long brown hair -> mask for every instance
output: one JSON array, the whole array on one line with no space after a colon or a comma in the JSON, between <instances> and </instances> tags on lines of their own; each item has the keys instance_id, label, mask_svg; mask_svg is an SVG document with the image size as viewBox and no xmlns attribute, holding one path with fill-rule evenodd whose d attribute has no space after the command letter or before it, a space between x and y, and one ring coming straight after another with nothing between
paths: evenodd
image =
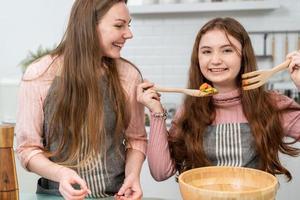
<instances>
[{"instance_id":1,"label":"long brown hair","mask_svg":"<svg viewBox=\"0 0 300 200\"><path fill-rule=\"evenodd\" d=\"M128 126L129 116L126 111L126 96L120 81L116 63L114 59L106 57L100 58L100 51L99 40L96 28L98 22L113 5L120 2L128 2L124 0L76 0L73 5L65 34L61 42L51 55L62 59L62 66L59 80L54 95L50 98L55 98L54 102L53 111L50 120L48 131L48 144L46 148L49 157L55 157L57 163L72 165L77 162L79 155L79 150L85 137L88 145L86 151L85 157L80 163L92 157L96 152L100 152L105 155L105 137L103 96L99 80L106 76L108 83L109 96L116 116L116 123L114 141L116 142L121 140L124 129ZM58 140L57 147L54 151L50 150L50 144ZM105 73L99 73L100 70ZM68 144L68 148L64 147Z\"/></svg>"},{"instance_id":2,"label":"long brown hair","mask_svg":"<svg viewBox=\"0 0 300 200\"><path fill-rule=\"evenodd\" d=\"M293 156L299 155L299 149L293 148L283 141L284 135L284 131L280 121L283 112L287 112L287 109L280 109L275 105L274 98L262 87L256 89L245 91L241 90L241 100L243 111L249 123L253 135L255 139L256 149L260 158L260 169L261 169L273 174L285 174L289 181L292 177L290 173L280 162L278 155L279 152ZM182 114L175 125L178 127L177 133L169 137L169 142L171 151L171 155L175 161L177 170L181 173L186 170L197 167L212 165L204 153L203 142L203 135L207 127L212 124L216 116L215 107L213 103L212 97L200 98L195 98L187 96L184 101ZM221 30L225 32L227 39L229 34L239 41L242 47L242 52L238 52L241 56L241 69L237 78L237 85L241 87L241 74L256 70L256 61L252 45L248 34L241 24L232 18L215 18L204 25L198 33L194 43L189 72L189 78L188 87L197 89L202 83L206 82L211 83L201 74L198 58L198 50L200 41L203 35L209 31L215 29ZM232 45L236 51L238 50Z\"/></svg>"}]
</instances>

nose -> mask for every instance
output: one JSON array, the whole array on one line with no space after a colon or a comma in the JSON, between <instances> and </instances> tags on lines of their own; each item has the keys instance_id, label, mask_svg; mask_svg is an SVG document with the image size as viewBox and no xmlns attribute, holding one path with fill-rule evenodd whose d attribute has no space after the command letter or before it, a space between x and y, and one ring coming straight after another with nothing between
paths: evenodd
<instances>
[{"instance_id":1,"label":"nose","mask_svg":"<svg viewBox=\"0 0 300 200\"><path fill-rule=\"evenodd\" d=\"M129 39L133 38L133 36L132 32L129 27L127 28L126 29L123 36L125 39Z\"/></svg>"},{"instance_id":2,"label":"nose","mask_svg":"<svg viewBox=\"0 0 300 200\"><path fill-rule=\"evenodd\" d=\"M217 65L221 63L222 61L222 60L218 52L214 52L216 53L213 53L211 60L211 63L215 65Z\"/></svg>"}]
</instances>

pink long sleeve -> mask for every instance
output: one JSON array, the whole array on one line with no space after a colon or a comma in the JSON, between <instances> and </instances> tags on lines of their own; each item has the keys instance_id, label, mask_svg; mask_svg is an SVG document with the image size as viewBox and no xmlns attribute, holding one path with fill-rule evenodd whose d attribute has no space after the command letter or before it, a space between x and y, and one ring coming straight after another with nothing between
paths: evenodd
<instances>
[{"instance_id":1,"label":"pink long sleeve","mask_svg":"<svg viewBox=\"0 0 300 200\"><path fill-rule=\"evenodd\" d=\"M37 154L42 153L43 144L42 143L43 140L42 135L42 129L44 117L43 106L43 102L46 96L48 90L55 75L55 73L52 68L47 71L48 67L52 61L51 56L47 56L29 66L29 67L23 77L23 79L20 84L20 87L18 97L17 120L16 127L17 149L17 154L20 161L23 167L26 168L31 158Z\"/></svg>"},{"instance_id":2,"label":"pink long sleeve","mask_svg":"<svg viewBox=\"0 0 300 200\"><path fill-rule=\"evenodd\" d=\"M297 139L300 141L300 105L296 103L293 99L287 97L287 96L276 94L278 95L276 98L278 107L281 108L290 108L289 112L283 113L282 120L282 124L284 132L287 136Z\"/></svg>"},{"instance_id":3,"label":"pink long sleeve","mask_svg":"<svg viewBox=\"0 0 300 200\"><path fill-rule=\"evenodd\" d=\"M49 66L53 61L52 56L46 56L32 64L27 70L21 82L18 99L17 120L16 128L17 146L17 154L23 167L26 168L31 158L40 153L42 153L43 143L42 145L43 135L42 131L44 118L43 104L48 92L48 90L51 85L52 81L56 75L57 67L56 65ZM125 130L125 134L128 140L127 147L137 150L146 155L147 139L144 124L144 106L137 102L136 97L136 85L142 81L137 70L127 62L120 60L117 65L119 70L121 83L128 97L127 105L130 107L131 117L128 128Z\"/></svg>"},{"instance_id":4,"label":"pink long sleeve","mask_svg":"<svg viewBox=\"0 0 300 200\"><path fill-rule=\"evenodd\" d=\"M121 83L126 93L127 93L128 99L127 105L130 109L130 119L129 124L125 132L126 137L128 141L126 147L127 148L131 148L137 150L146 155L147 147L147 136L145 128L145 113L143 105L137 101L136 94L137 85L142 82L141 76L136 68L132 66L132 64L121 59L118 62L118 69Z\"/></svg>"},{"instance_id":5,"label":"pink long sleeve","mask_svg":"<svg viewBox=\"0 0 300 200\"><path fill-rule=\"evenodd\" d=\"M176 170L174 165L174 161L171 159L168 142L168 135L169 134L172 135L175 133L175 126L173 122L172 125L168 133L166 126L165 120L161 118L156 118L151 115L150 124L150 134L148 143L147 156L149 166L152 177L157 181L162 181L167 179L175 174Z\"/></svg>"},{"instance_id":6,"label":"pink long sleeve","mask_svg":"<svg viewBox=\"0 0 300 200\"><path fill-rule=\"evenodd\" d=\"M175 134L176 127L173 123L168 133L164 119L159 118L155 118L151 115L150 132L150 136L149 138L147 155L150 171L154 179L158 181L162 181L166 179L175 174L176 170L175 171L174 161L171 159L168 142L168 134L172 135ZM248 122L243 112L241 104L239 98L229 98L229 101L223 101L223 99L230 97L239 95L238 91L234 91L226 94L219 94L214 97L215 102L213 103L217 104L216 109L217 116L213 124L232 123L232 122L239 123L246 123ZM280 109L285 108L291 108L283 114L282 119L282 123L283 129L287 137L288 136L300 140L300 105L291 99L283 95L276 93L272 94L277 105ZM176 114L175 119L181 114L180 109Z\"/></svg>"}]
</instances>

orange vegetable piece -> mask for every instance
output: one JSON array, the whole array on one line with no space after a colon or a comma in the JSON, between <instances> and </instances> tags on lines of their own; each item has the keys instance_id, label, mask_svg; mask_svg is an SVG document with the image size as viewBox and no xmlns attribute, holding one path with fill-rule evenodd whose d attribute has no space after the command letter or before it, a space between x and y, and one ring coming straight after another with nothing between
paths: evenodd
<instances>
[{"instance_id":1,"label":"orange vegetable piece","mask_svg":"<svg viewBox=\"0 0 300 200\"><path fill-rule=\"evenodd\" d=\"M203 83L200 87L199 89L202 91L204 91L209 88L212 88L212 86L207 83Z\"/></svg>"}]
</instances>

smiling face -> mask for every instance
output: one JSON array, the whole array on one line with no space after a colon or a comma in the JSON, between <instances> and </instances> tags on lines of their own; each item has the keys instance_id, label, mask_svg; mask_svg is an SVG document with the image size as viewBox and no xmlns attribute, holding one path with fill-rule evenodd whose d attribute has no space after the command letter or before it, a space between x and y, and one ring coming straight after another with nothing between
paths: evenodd
<instances>
[{"instance_id":1,"label":"smiling face","mask_svg":"<svg viewBox=\"0 0 300 200\"><path fill-rule=\"evenodd\" d=\"M112 58L120 58L120 52L125 43L127 39L131 39L133 36L130 29L130 22L131 20L127 6L124 2L119 2L112 6L106 14L102 17L97 26L97 31L99 39L101 52L101 56L104 56Z\"/></svg>"},{"instance_id":2,"label":"smiling face","mask_svg":"<svg viewBox=\"0 0 300 200\"><path fill-rule=\"evenodd\" d=\"M198 58L201 72L205 78L212 82L213 86L220 92L226 92L231 91L237 88L236 78L239 73L241 66L241 58L240 54L241 50L241 45L239 41L230 35L226 35L224 31L218 29L214 29L205 33L201 38L199 45ZM239 53L236 52L236 48L237 49Z\"/></svg>"}]
</instances>

